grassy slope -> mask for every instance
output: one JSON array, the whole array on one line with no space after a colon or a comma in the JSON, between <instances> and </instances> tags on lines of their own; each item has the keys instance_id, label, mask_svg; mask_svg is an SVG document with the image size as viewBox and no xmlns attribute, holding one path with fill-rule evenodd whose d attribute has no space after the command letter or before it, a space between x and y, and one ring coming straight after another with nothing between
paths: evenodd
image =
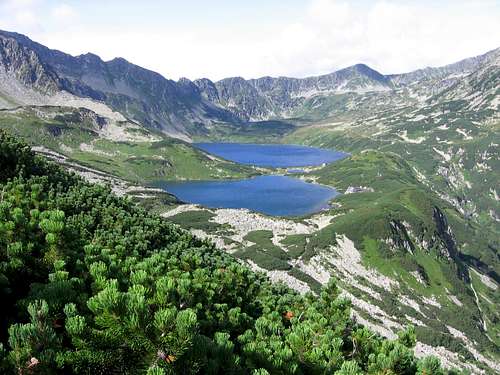
<instances>
[{"instance_id":1,"label":"grassy slope","mask_svg":"<svg viewBox=\"0 0 500 375\"><path fill-rule=\"evenodd\" d=\"M213 138L229 141L298 143L352 152L352 157L304 176L343 190L350 186L370 186L376 192L341 196L336 199L342 208L331 210L335 214L343 214L324 229L311 235L290 235L281 242L289 251L285 254L271 242L264 232L250 233L245 239L256 244L239 248L234 255L253 261L263 268L284 270L312 286L315 282L289 265L289 260L299 258L307 260L335 243L336 234L345 233L362 253L365 264L400 282L403 294L438 298L442 307L425 306L427 319L415 315L415 311L400 305L396 309L391 295L384 293L383 309L404 321L404 315L416 316L428 326L418 329L420 340L433 345L442 345L471 357L460 341L450 335L444 322L463 331L469 338L476 341L483 352L498 356L500 340L498 333L500 317L483 297L480 312L469 283L463 280L470 264L498 279L500 268L496 251L498 247L498 224L489 216L489 209L498 206L491 193L498 182L498 156L493 141L498 138L498 123L479 124L489 113L459 111L459 103L431 106L415 111L413 106L393 108L391 95L382 94L382 105L377 94L366 94L360 98L353 93L324 98L311 98L293 114L297 119L288 121L298 126L279 133L274 126L264 131L257 126L247 132L219 127ZM445 215L458 250L453 259L448 261L443 255L445 234L440 233L434 217L435 206ZM405 240L405 233L393 233L391 221L403 223L410 232L408 239L416 246L412 254L403 250L396 251L386 244L387 239ZM468 210L472 206L475 211L474 218L466 218L457 208ZM412 274L418 271L427 278L427 285L420 284ZM482 332L481 323L483 319L490 322L489 337ZM476 165L484 161L484 152L491 169L479 170ZM449 299L449 295L457 295L464 306L459 307ZM451 154L451 160L447 161L434 149ZM488 299L494 303L500 302L498 293ZM420 245L430 242L434 244L430 248Z\"/></svg>"},{"instance_id":2,"label":"grassy slope","mask_svg":"<svg viewBox=\"0 0 500 375\"><path fill-rule=\"evenodd\" d=\"M450 207L447 212L449 220L453 225L458 222L466 225L476 233L475 242L470 241L471 237L462 235L464 231L456 231L463 253L474 257L489 265L496 273L500 275L500 265L493 250L499 247L500 226L490 215L490 210L500 211L500 204L494 197L492 191L498 189L499 151L494 141L500 136L498 121L478 126L475 120L459 113L453 115L448 113L432 120L408 121L402 116L379 120L392 124L379 135L378 123L365 125L355 123L348 127L320 127L316 126L300 129L287 138L288 141L344 150L355 153L368 149L375 149L403 156L411 168L415 168L423 178L422 182L443 198L457 206L464 211L460 213ZM349 175L357 176L350 166L331 183L340 187L349 180ZM409 139L418 140L421 143L411 143L403 141L400 136L405 131ZM451 160L445 160L436 150L449 154ZM413 115L429 115L428 109ZM358 184L367 185L366 179L359 179ZM464 223L464 212L470 215ZM322 181L327 183L330 177L326 176ZM374 164L372 174L377 170ZM367 163L366 169L373 168ZM461 132L469 135L465 138Z\"/></svg>"},{"instance_id":3,"label":"grassy slope","mask_svg":"<svg viewBox=\"0 0 500 375\"><path fill-rule=\"evenodd\" d=\"M411 294L412 290L424 296L437 295L440 300L447 300L444 288L461 298L467 307L459 309L453 303L447 303L439 311L429 306L427 325L433 328L419 329L420 340L432 344L440 344L465 353L460 343L446 335L443 323L435 323L439 319L461 329L471 338L477 341L483 351L495 354L495 350L480 332L477 324L481 319L469 289L456 275L456 265L445 262L435 253L417 249L412 256L404 253L391 253L382 241L392 234L388 222L393 218L410 223L412 228L422 229L417 236L436 226L432 221L433 204L442 205L463 252L494 265L494 253L488 250L491 233L481 233L482 228L465 221L453 208L437 198L428 188L418 181L412 168L414 166L431 178L440 160L428 157L429 144L409 144L398 141L398 137L373 137L365 127L334 129L324 124L317 127L302 127L284 139L288 142L309 144L335 148L355 152L353 157L314 173L320 182L342 189L352 185L366 185L374 188L376 193L352 194L338 198L343 216L323 230L311 236L290 236L282 242L289 248L288 256L272 245L263 233L248 234L257 245L237 251L236 256L251 259L264 268L287 270L296 277L314 286L314 281L286 264L290 258L309 257L332 244L336 233L346 233L362 252L365 263L392 277L396 274ZM142 181L164 175L168 178L198 178L237 177L241 170L230 170L229 175L213 174L213 169L200 166L199 153L178 141L159 142L155 145L118 143L101 140L96 141L81 129L71 129L66 140L71 147L78 148L78 144L92 142L100 150L114 154L109 156L77 151L72 157L81 162L132 180ZM256 127L243 130L223 129L216 135L222 139L252 142L276 141L276 136L288 135L291 129L278 124L274 129ZM31 128L21 126L15 129L29 139L43 139L49 148L62 151L60 147L46 131L32 135L32 128L41 124L35 122ZM429 132L429 124L408 125L408 137L417 138ZM482 311L491 323L493 332L497 332L498 312L485 306ZM408 272L423 269L430 282L424 288ZM158 150L168 155L174 168L162 168L163 162L157 161ZM184 227L192 218L188 213L185 218L174 218ZM390 295L384 295L384 306L390 310L392 305ZM407 313L411 315L411 311L393 309L392 313L397 316ZM357 153L368 148L377 148L383 152ZM402 161L396 154L405 155L409 163ZM214 228L203 227L204 216L198 225L209 231ZM492 335L492 340L498 344L498 336ZM482 141L473 141L487 143L489 132ZM493 295L490 300L498 302L498 296ZM457 135L456 141L468 143ZM120 154L129 155L121 159Z\"/></svg>"},{"instance_id":4,"label":"grassy slope","mask_svg":"<svg viewBox=\"0 0 500 375\"><path fill-rule=\"evenodd\" d=\"M219 129L215 137L232 141L297 143L336 149L353 153L352 157L307 175L321 183L343 190L350 186L368 186L374 188L374 193L352 194L335 198L342 208L331 210L335 214L343 214L324 229L311 235L290 235L281 242L289 251L285 254L274 246L264 232L250 233L245 239L256 244L236 251L235 255L253 261L263 268L284 270L313 286L314 282L289 265L289 260L299 258L307 260L335 243L336 234L345 233L362 253L365 264L400 282L402 293L427 297L433 296L441 302L441 308L426 306L426 320L401 304L397 309L390 295L379 290L384 296L383 309L404 321L404 315L410 315L424 321L428 328L418 328L420 341L435 345L442 345L471 357L460 341L452 337L443 322L460 329L470 338L477 342L482 351L498 356L500 338L497 334L499 314L486 306L479 310L469 284L462 279L468 265L472 264L486 273L499 276L500 270L496 254L498 227L488 215L487 209L497 203L491 200L490 190L498 180L498 166L492 165L491 171L478 171L474 166L485 150L492 154L490 144L498 132L498 124L477 127L482 115L475 113L454 113L453 108L429 107L416 112L410 107L396 110L390 107L391 99L386 97L383 109L378 103L377 95L366 94L362 104L357 96L349 94L309 100L294 114L302 121L289 121L298 125L293 131L271 133L274 129L263 131L258 126L247 132ZM444 247L433 216L435 207L439 207L446 217L460 253L453 260L446 260L443 255ZM392 249L385 243L388 238L401 237L404 233L394 233L391 228L391 220L408 226L415 248L412 254ZM448 200L464 196L474 197L478 214L474 220L465 219ZM450 186L449 178L437 172L441 166L452 172L465 170L464 178L472 184L464 193L464 185ZM451 153L458 154L445 166L442 157L433 148L446 153L448 145L443 143L443 139L454 143ZM489 339L481 330L480 323L483 318L491 322ZM419 283L412 274L418 271L427 277L427 285ZM450 301L449 294L458 296L464 305L460 307ZM434 242L433 248L422 248L417 242L421 241ZM493 295L489 300L499 302L498 295ZM462 130L474 138L463 137ZM315 126L307 125L307 121L315 121ZM464 150L465 157L460 157L460 149ZM443 112L438 116L432 115L438 110ZM404 135L415 142L404 141ZM345 284L355 294L359 292Z\"/></svg>"},{"instance_id":5,"label":"grassy slope","mask_svg":"<svg viewBox=\"0 0 500 375\"><path fill-rule=\"evenodd\" d=\"M458 246L460 262L477 267L498 280L500 269L498 255L500 227L491 215L492 210L498 213L500 206L493 193L498 187L499 156L498 152L499 122L486 121L491 111L463 111L463 103L451 102L414 110L410 108L400 110L375 112L370 116L354 115L345 111L312 125L300 128L285 138L285 142L300 143L352 152L351 158L327 167L315 173L320 183L329 184L341 189L361 185L373 187L376 192L341 196L337 199L346 214L338 219L328 228L333 232L346 233L362 252L364 262L389 276L396 275L419 294L445 297L447 289L462 299L464 307L459 307L447 303L435 316L455 327L460 327L469 337L480 341L482 350L498 356L500 340L498 333L500 318L498 312L491 309L491 303L499 304L499 294L486 287L471 273L472 285L483 290L483 297L476 303L471 285L458 279L454 273L456 267L452 267L435 254L417 249L411 257L406 254L391 254L382 240L391 234L388 221L395 218L409 223L415 237L428 235L423 228L435 228L432 218L432 207L437 204L445 214ZM420 336L451 347L456 346L442 333L444 325L429 324L432 329L420 329ZM408 273L424 268L430 282L424 288ZM487 336L478 322L483 319L490 323ZM482 311L479 315L478 304Z\"/></svg>"},{"instance_id":6,"label":"grassy slope","mask_svg":"<svg viewBox=\"0 0 500 375\"><path fill-rule=\"evenodd\" d=\"M470 242L481 242L481 237L461 217L455 216L453 207L440 199L427 187L418 181L410 164L394 153L367 151L305 175L324 184L332 185L342 190L350 186L366 185L375 189L373 193L348 194L335 198L336 205L327 214L338 215L326 228L309 235L304 234L290 235L280 241L286 252L271 242L271 231L252 231L243 238L251 244L239 244L233 253L237 257L250 260L265 269L285 271L296 279L306 282L313 290L317 290L319 283L291 264L296 259L307 261L317 255L329 252L338 234L345 234L352 240L362 255L362 261L369 268L373 268L399 283L397 294L409 296L418 301L423 298L434 298L440 303L440 307L422 304L421 309L425 316L398 302L394 295L374 285L365 285L381 295L382 301L376 300L343 280L339 280L340 285L358 297L380 307L389 314L401 322L406 322L406 315L419 320L427 327L417 327L417 334L420 341L430 345L442 345L456 352L462 353L469 362L474 360L461 341L449 334L446 324L458 329L476 342L482 352L498 356L498 349L481 330L481 320L486 319L490 324L490 337L498 346L498 314L482 299L481 304L482 312L478 310L472 290L462 275L466 267L462 259L455 254L447 258L450 251L443 242L444 234L434 219L434 210L437 206L448 219L459 244L462 238L468 238ZM183 212L170 219L183 226L203 230L225 240L232 229L200 223L199 218L209 221L213 214L207 211ZM414 247L411 252L401 247L388 245L387 239L410 241ZM499 297L490 291L484 291L484 285L480 292L493 302ZM391 226L391 221L403 224L406 231L395 232ZM449 295L457 296L463 305L458 306L450 300ZM425 284L418 282L414 273L420 274L426 280ZM423 240L432 245L425 247L421 246Z\"/></svg>"},{"instance_id":7,"label":"grassy slope","mask_svg":"<svg viewBox=\"0 0 500 375\"><path fill-rule=\"evenodd\" d=\"M467 285L456 276L457 266L440 255L438 249L417 249L411 257L407 252L393 252L382 240L394 235L389 224L390 220L405 222L405 226L411 228L411 237L431 242L437 228L433 218L433 209L436 205L441 208L448 218L458 244L463 244L463 239L467 238L469 243L486 245L483 234L455 213L452 207L436 197L428 188L418 182L411 170L409 164L396 155L372 151L356 155L349 160L342 161L317 172L320 183L329 183L342 188L348 185L367 185L375 189L375 193L349 194L338 198L337 202L341 204L344 215L335 220L331 227L336 233L344 233L356 243L358 249L362 250L367 264L376 268L390 277L395 275L419 293L426 295L446 296L445 287L450 292L464 297L469 311L470 327L475 328L473 323L478 317L478 312ZM428 285L424 285L415 282L415 278L408 273L423 269L428 278ZM458 323L466 318L463 312L458 319L451 314L457 307L449 304L451 321ZM467 332L473 337L478 337L477 328ZM492 314L489 319L496 320L496 314ZM483 344L488 346L488 342L483 339ZM458 258L457 262L462 263Z\"/></svg>"},{"instance_id":8,"label":"grassy slope","mask_svg":"<svg viewBox=\"0 0 500 375\"><path fill-rule=\"evenodd\" d=\"M93 122L80 116L76 110L57 108L42 108L37 110L29 109L15 112L11 111L0 111L0 128L5 129L25 139L33 145L40 145L62 154L76 162L133 182L144 184L157 179L212 179L245 177L256 173L252 168L218 159L214 159L185 142L140 129L134 129L130 131L141 133L142 141L114 141L98 135L98 129ZM155 140L148 141L145 137L150 136Z\"/></svg>"},{"instance_id":9,"label":"grassy slope","mask_svg":"<svg viewBox=\"0 0 500 375\"><path fill-rule=\"evenodd\" d=\"M437 225L433 217L434 207L439 207L445 215L461 252L481 261L485 272L499 273L492 244L495 236L488 228L466 219L450 204L442 200L429 186L447 186L442 177L435 173L441 162L439 154L430 155L428 150L434 147L442 148L435 137L443 139L448 132L437 128L450 119L436 121L430 125L426 121L407 122L388 111L387 116L396 116L388 122L394 130L379 137L372 136L377 128L358 123L351 128L343 126L344 122L353 121L349 114L341 114L333 120L327 120L316 126L302 126L285 135L284 141L288 143L303 143L353 152L354 156L307 175L320 183L333 186L342 191L351 186L370 186L376 192L345 195L335 199L342 207L332 211L336 214L343 214L324 229L312 235L290 235L281 242L288 250L286 254L271 243L266 233L252 232L244 239L256 244L236 251L236 256L253 261L263 268L284 270L313 286L315 282L287 263L292 259L300 258L306 260L332 246L336 234L345 233L362 253L365 264L400 282L402 294L438 298L442 308L427 306L425 320L411 309L400 306L395 308L390 295L379 290L384 295L383 309L404 321L404 315L416 316L428 326L418 328L419 339L429 344L442 345L471 357L460 341L450 336L444 322L460 329L479 344L482 351L498 356L498 350L481 330L479 322L483 319L491 321L490 338L498 346L500 339L496 334L498 327L498 313L484 306L480 314L469 285L459 276L467 266L459 255L454 260L446 260L442 254L444 245L437 232ZM458 122L452 126L451 138L458 148L467 148L473 156L481 146L488 146L496 129L495 124L484 128L471 140L466 140L454 129L463 129L471 134L474 124ZM385 243L388 238L402 236L391 231L391 220L406 224L415 245L413 254L392 249ZM405 130L409 139L428 138L420 144L403 142L397 134ZM240 134L229 136L231 140L254 141L256 135L246 138ZM420 284L411 273L421 272L427 280L427 285ZM460 307L450 301L448 295L457 295L464 305ZM415 240L435 243L434 248L421 248ZM432 184L420 180L415 168L429 179ZM489 189L496 177L492 172L486 180ZM344 104L349 97L341 97L338 101L329 100L336 105ZM485 176L471 169L468 176L476 174L476 181ZM474 182L472 193L481 189ZM360 292L344 284L353 293ZM490 300L498 302L498 296L492 296ZM329 125L340 119L337 127ZM263 132L261 139L267 139ZM430 136L429 131L437 132Z\"/></svg>"},{"instance_id":10,"label":"grassy slope","mask_svg":"<svg viewBox=\"0 0 500 375\"><path fill-rule=\"evenodd\" d=\"M88 184L37 157L26 147L0 131L0 183L2 194L0 241L9 250L0 257L4 287L0 291L7 307L0 312L1 332L0 373L146 373L151 374L196 373L274 374L321 373L351 374L356 373L419 374L433 371L443 375L436 360L415 360L410 348L415 343L412 331L403 332L397 341L387 342L350 320L349 304L331 283L318 297L312 295L300 296L284 286L271 284L263 276L254 273L211 245L195 238L164 220L112 195L107 188ZM265 233L250 236L265 239ZM32 323L25 311L28 305Z\"/></svg>"},{"instance_id":11,"label":"grassy slope","mask_svg":"<svg viewBox=\"0 0 500 375\"><path fill-rule=\"evenodd\" d=\"M292 133L296 129L296 125L292 124L292 122L275 120L276 121L269 121L253 122L245 124L234 124L222 123L214 125L208 131L198 134L193 134L193 139L204 141L217 141L253 143L273 143L280 142L281 138L288 134Z\"/></svg>"}]
</instances>

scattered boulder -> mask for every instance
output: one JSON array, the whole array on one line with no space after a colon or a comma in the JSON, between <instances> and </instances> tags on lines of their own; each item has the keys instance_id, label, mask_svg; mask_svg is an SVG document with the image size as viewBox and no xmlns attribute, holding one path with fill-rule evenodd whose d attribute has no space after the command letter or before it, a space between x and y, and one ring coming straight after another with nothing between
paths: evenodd
<instances>
[{"instance_id":1,"label":"scattered boulder","mask_svg":"<svg viewBox=\"0 0 500 375\"><path fill-rule=\"evenodd\" d=\"M374 192L374 189L370 187L360 186L350 186L346 189L345 194L346 194L369 192Z\"/></svg>"}]
</instances>

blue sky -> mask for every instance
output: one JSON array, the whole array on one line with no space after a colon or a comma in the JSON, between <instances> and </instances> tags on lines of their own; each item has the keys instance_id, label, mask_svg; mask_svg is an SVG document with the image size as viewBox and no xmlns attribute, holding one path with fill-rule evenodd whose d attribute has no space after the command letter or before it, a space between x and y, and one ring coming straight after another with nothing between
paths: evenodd
<instances>
[{"instance_id":1,"label":"blue sky","mask_svg":"<svg viewBox=\"0 0 500 375\"><path fill-rule=\"evenodd\" d=\"M479 54L500 46L500 0L468 1L462 0L448 1L372 0L345 1L339 0L257 0L249 1L211 0L142 1L118 0L89 0L83 1L65 0L0 0L0 28L20 32L46 45L75 55L88 52L96 53L106 60L121 56L132 62L159 72L169 78L187 77L192 79L203 77L214 79L237 75L249 78L267 75L307 76L327 73L346 66L363 62L384 73L398 73L428 66L435 66L453 62L462 58Z\"/></svg>"}]
</instances>

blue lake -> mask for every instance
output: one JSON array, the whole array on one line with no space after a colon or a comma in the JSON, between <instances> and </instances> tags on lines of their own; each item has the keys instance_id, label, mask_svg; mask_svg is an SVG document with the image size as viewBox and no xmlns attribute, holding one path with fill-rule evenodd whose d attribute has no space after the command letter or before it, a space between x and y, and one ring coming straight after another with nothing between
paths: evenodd
<instances>
[{"instance_id":1,"label":"blue lake","mask_svg":"<svg viewBox=\"0 0 500 375\"><path fill-rule=\"evenodd\" d=\"M314 213L328 207L328 202L338 194L336 190L330 187L305 182L297 178L273 175L266 175L242 180L207 181L158 182L156 185L175 195L181 201L198 204L211 208L244 208L274 216L301 216ZM271 167L294 168L295 173L303 172L299 167L310 166L315 166L336 161L343 158L348 154L334 151L302 146L277 144L269 145L230 143L197 143L197 147L212 154L238 163L263 167Z\"/></svg>"},{"instance_id":2,"label":"blue lake","mask_svg":"<svg viewBox=\"0 0 500 375\"><path fill-rule=\"evenodd\" d=\"M295 145L271 144L222 143L196 143L195 146L209 153L238 163L263 167L285 168L291 167L317 166L325 163L330 163L348 156L345 153L329 150L311 147Z\"/></svg>"},{"instance_id":3,"label":"blue lake","mask_svg":"<svg viewBox=\"0 0 500 375\"><path fill-rule=\"evenodd\" d=\"M285 176L266 175L243 180L209 181L163 182L159 182L158 186L173 194L183 201L198 204L212 208L244 208L274 216L300 216L314 213L328 207L328 202L338 194L335 189L321 185L308 183L299 179Z\"/></svg>"}]
</instances>

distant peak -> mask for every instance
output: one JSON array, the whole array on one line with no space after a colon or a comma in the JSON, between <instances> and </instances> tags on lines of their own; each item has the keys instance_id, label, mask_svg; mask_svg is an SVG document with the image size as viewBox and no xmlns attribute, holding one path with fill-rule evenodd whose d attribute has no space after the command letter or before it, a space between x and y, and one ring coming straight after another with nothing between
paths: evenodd
<instances>
[{"instance_id":1,"label":"distant peak","mask_svg":"<svg viewBox=\"0 0 500 375\"><path fill-rule=\"evenodd\" d=\"M361 74L377 81L383 82L387 81L387 77L382 74L376 70L363 63L359 63L352 66L342 69L337 72L333 73L333 74L337 73L354 72Z\"/></svg>"},{"instance_id":2,"label":"distant peak","mask_svg":"<svg viewBox=\"0 0 500 375\"><path fill-rule=\"evenodd\" d=\"M213 83L213 81L207 78L201 78L194 80L195 83L199 83L197 82L204 83Z\"/></svg>"},{"instance_id":3,"label":"distant peak","mask_svg":"<svg viewBox=\"0 0 500 375\"><path fill-rule=\"evenodd\" d=\"M89 52L78 56L76 57L79 58L84 59L90 61L102 61L100 57L97 55Z\"/></svg>"},{"instance_id":4,"label":"distant peak","mask_svg":"<svg viewBox=\"0 0 500 375\"><path fill-rule=\"evenodd\" d=\"M109 61L108 61L109 63L124 64L130 64L130 62L124 58L122 57L116 57Z\"/></svg>"},{"instance_id":5,"label":"distant peak","mask_svg":"<svg viewBox=\"0 0 500 375\"><path fill-rule=\"evenodd\" d=\"M35 44L37 44L30 39L30 38L22 34L17 33L8 31L0 30L0 37L11 39L13 39L18 43L29 46Z\"/></svg>"},{"instance_id":6,"label":"distant peak","mask_svg":"<svg viewBox=\"0 0 500 375\"><path fill-rule=\"evenodd\" d=\"M374 73L380 74L379 72L367 65L363 63L359 63L345 69L347 69L354 70L363 73L371 73L376 72Z\"/></svg>"},{"instance_id":7,"label":"distant peak","mask_svg":"<svg viewBox=\"0 0 500 375\"><path fill-rule=\"evenodd\" d=\"M177 83L181 85L190 86L196 85L191 80L185 77L182 77L178 79Z\"/></svg>"},{"instance_id":8,"label":"distant peak","mask_svg":"<svg viewBox=\"0 0 500 375\"><path fill-rule=\"evenodd\" d=\"M222 82L229 82L233 84L246 84L248 81L244 78L240 76L236 76L234 77L228 77L221 80L219 81Z\"/></svg>"},{"instance_id":9,"label":"distant peak","mask_svg":"<svg viewBox=\"0 0 500 375\"><path fill-rule=\"evenodd\" d=\"M363 63L360 63L356 64L352 67L359 69L365 69L374 70L371 68L367 65Z\"/></svg>"}]
</instances>

